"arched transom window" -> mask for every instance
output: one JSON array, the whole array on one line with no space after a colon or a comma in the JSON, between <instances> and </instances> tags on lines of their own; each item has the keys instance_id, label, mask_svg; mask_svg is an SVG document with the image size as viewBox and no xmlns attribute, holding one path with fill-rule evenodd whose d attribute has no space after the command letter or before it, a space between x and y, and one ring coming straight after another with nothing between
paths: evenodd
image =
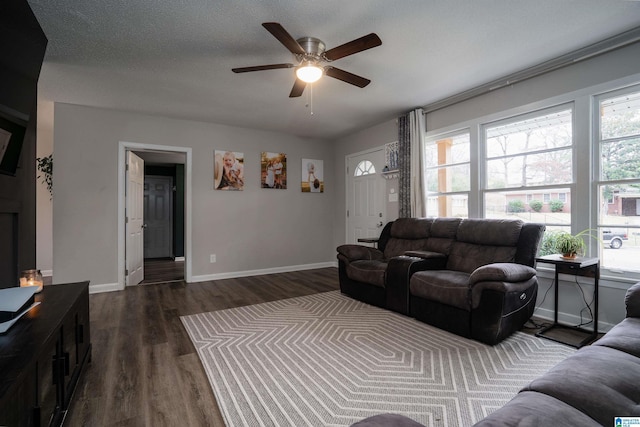
<instances>
[{"instance_id":1,"label":"arched transom window","mask_svg":"<svg viewBox=\"0 0 640 427\"><path fill-rule=\"evenodd\" d=\"M358 164L355 169L354 174L355 177L367 175L376 173L375 168L375 167L371 161L367 160L364 160L359 163Z\"/></svg>"}]
</instances>

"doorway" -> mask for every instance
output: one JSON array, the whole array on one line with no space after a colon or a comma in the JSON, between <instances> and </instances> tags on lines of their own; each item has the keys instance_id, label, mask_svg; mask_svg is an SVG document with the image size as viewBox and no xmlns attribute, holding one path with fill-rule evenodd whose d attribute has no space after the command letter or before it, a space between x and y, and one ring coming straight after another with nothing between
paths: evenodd
<instances>
[{"instance_id":1,"label":"doorway","mask_svg":"<svg viewBox=\"0 0 640 427\"><path fill-rule=\"evenodd\" d=\"M346 199L347 212L346 229L347 233L346 242L352 244L357 243L357 239L362 238L378 237L386 221L386 206L384 198L386 187L385 181L381 173L384 167L384 150L381 148L347 156Z\"/></svg>"},{"instance_id":2,"label":"doorway","mask_svg":"<svg viewBox=\"0 0 640 427\"><path fill-rule=\"evenodd\" d=\"M133 281L128 284L128 266L131 260L139 256L144 259L144 270L142 284L181 280L192 281L191 264L191 192L192 156L190 148L121 142L119 153L119 248L118 263L120 273L118 283L119 288L123 289L128 285L136 285ZM126 161L129 153L134 153L144 160L145 175L144 196L140 201L141 209L153 212L153 218L145 217L143 228L145 232L144 247L133 247L138 254L132 254L132 249L126 245L128 223L126 214L127 206L131 201L125 190L128 180ZM146 232L151 226L151 233Z\"/></svg>"},{"instance_id":3,"label":"doorway","mask_svg":"<svg viewBox=\"0 0 640 427\"><path fill-rule=\"evenodd\" d=\"M180 281L184 279L184 164L166 163L178 160L172 155L157 155L157 153L139 153L140 157L145 158L143 201L144 233L143 255L144 259L144 277L140 284L152 284L156 283Z\"/></svg>"}]
</instances>

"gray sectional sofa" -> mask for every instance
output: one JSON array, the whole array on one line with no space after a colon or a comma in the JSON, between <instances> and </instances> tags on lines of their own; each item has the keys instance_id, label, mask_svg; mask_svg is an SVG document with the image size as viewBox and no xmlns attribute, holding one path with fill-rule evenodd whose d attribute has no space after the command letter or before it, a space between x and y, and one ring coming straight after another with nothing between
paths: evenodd
<instances>
[{"instance_id":1,"label":"gray sectional sofa","mask_svg":"<svg viewBox=\"0 0 640 427\"><path fill-rule=\"evenodd\" d=\"M473 427L498 427L571 426L614 426L616 417L640 417L640 282L628 289L625 299L627 317L593 345L584 347L523 388L515 397L504 406L477 423ZM356 423L351 427L419 427L423 425L408 418L395 414L379 414Z\"/></svg>"},{"instance_id":2,"label":"gray sectional sofa","mask_svg":"<svg viewBox=\"0 0 640 427\"><path fill-rule=\"evenodd\" d=\"M520 220L440 218L400 218L383 229L377 248L355 245L338 246L339 275L341 291L359 300L408 315L443 329L490 344L496 344L520 328L532 316L537 294L537 280L534 266L536 253L545 228L542 224L525 223Z\"/></svg>"}]
</instances>

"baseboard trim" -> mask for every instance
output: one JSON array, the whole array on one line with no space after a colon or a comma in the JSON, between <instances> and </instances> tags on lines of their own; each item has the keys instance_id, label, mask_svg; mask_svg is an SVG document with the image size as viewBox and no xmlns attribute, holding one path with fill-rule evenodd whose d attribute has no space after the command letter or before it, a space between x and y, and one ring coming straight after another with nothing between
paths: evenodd
<instances>
[{"instance_id":1,"label":"baseboard trim","mask_svg":"<svg viewBox=\"0 0 640 427\"><path fill-rule=\"evenodd\" d=\"M208 275L192 276L192 283L235 278L248 277L253 276L270 274L291 272L333 267L338 267L338 262L326 262L324 263L306 264L302 265L286 266L263 269L232 272L211 274Z\"/></svg>"},{"instance_id":2,"label":"baseboard trim","mask_svg":"<svg viewBox=\"0 0 640 427\"><path fill-rule=\"evenodd\" d=\"M180 262L181 261L185 261L185 257L183 256L179 256L181 257L176 257L175 256L174 261Z\"/></svg>"},{"instance_id":3,"label":"baseboard trim","mask_svg":"<svg viewBox=\"0 0 640 427\"><path fill-rule=\"evenodd\" d=\"M41 270L41 273L43 277L52 277L53 275L53 271L51 270Z\"/></svg>"},{"instance_id":4,"label":"baseboard trim","mask_svg":"<svg viewBox=\"0 0 640 427\"><path fill-rule=\"evenodd\" d=\"M89 294L94 294L99 293L119 291L122 290L119 285L118 283L112 283L108 284L90 284L89 287Z\"/></svg>"},{"instance_id":5,"label":"baseboard trim","mask_svg":"<svg viewBox=\"0 0 640 427\"><path fill-rule=\"evenodd\" d=\"M580 320L579 316L561 312L558 312L558 322L564 325L576 325L580 323ZM553 322L554 316L554 311L550 309L540 308L540 307L535 310L534 315L535 316L542 319ZM598 332L602 333L606 333L616 325L605 322L599 321L598 324ZM584 326L584 330L593 330L593 325L589 325Z\"/></svg>"}]
</instances>

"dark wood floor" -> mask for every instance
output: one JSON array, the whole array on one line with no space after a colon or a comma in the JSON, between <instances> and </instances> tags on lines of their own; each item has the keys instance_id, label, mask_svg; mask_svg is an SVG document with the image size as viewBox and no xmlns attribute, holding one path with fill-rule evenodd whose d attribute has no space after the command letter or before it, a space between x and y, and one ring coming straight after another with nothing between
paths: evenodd
<instances>
[{"instance_id":1,"label":"dark wood floor","mask_svg":"<svg viewBox=\"0 0 640 427\"><path fill-rule=\"evenodd\" d=\"M123 291L90 295L92 361L80 379L76 393L65 423L68 426L224 426L223 420L203 369L186 332L180 321L180 316L259 303L339 289L337 268L315 270L187 284L183 281L130 287ZM530 328L523 331L533 334L537 329Z\"/></svg>"},{"instance_id":2,"label":"dark wood floor","mask_svg":"<svg viewBox=\"0 0 640 427\"><path fill-rule=\"evenodd\" d=\"M65 425L71 426L225 426L204 371L186 332L180 321L179 316L254 304L339 289L337 268L315 270L188 284L177 282L131 287L123 291L90 295L92 361L80 379Z\"/></svg>"},{"instance_id":3,"label":"dark wood floor","mask_svg":"<svg viewBox=\"0 0 640 427\"><path fill-rule=\"evenodd\" d=\"M184 261L175 261L172 259L144 259L144 278L141 284L153 284L184 280Z\"/></svg>"}]
</instances>

